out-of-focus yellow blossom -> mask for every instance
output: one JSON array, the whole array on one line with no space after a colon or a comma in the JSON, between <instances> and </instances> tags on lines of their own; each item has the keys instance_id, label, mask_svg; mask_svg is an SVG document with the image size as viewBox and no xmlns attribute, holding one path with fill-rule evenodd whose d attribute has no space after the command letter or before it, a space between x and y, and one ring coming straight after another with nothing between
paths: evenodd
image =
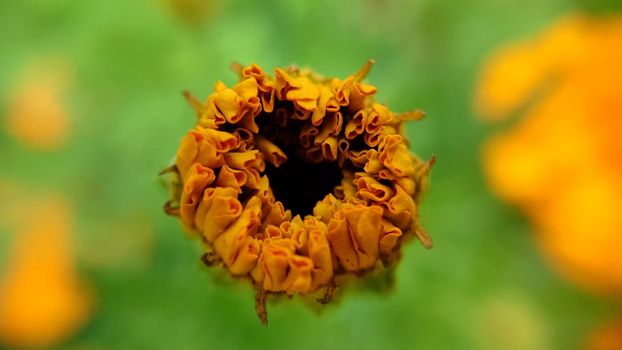
<instances>
[{"instance_id":1,"label":"out-of-focus yellow blossom","mask_svg":"<svg viewBox=\"0 0 622 350\"><path fill-rule=\"evenodd\" d=\"M21 229L18 233L7 267L0 280L0 343L13 347L43 347L52 346L64 340L75 332L87 319L90 313L91 298L77 278L71 255L69 238L71 221L70 208L63 198L40 199L35 203L30 203L28 220L17 224Z\"/></svg>"},{"instance_id":2,"label":"out-of-focus yellow blossom","mask_svg":"<svg viewBox=\"0 0 622 350\"><path fill-rule=\"evenodd\" d=\"M54 150L62 146L67 140L71 132L71 124L65 102L63 101L64 95L71 81L71 72L66 62L49 60L41 63L29 65L9 98L8 104L7 129L14 137L30 147L45 150Z\"/></svg>"},{"instance_id":3,"label":"out-of-focus yellow blossom","mask_svg":"<svg viewBox=\"0 0 622 350\"><path fill-rule=\"evenodd\" d=\"M622 61L622 16L592 18L580 15L574 15L563 19L537 38L500 49L485 65L477 96L477 106L482 117L488 120L502 119L524 107L526 113L513 127L494 136L486 143L483 154L484 165L490 186L501 197L519 206L538 229L541 245L558 268L572 280L590 289L616 293L622 291L622 166Z\"/></svg>"},{"instance_id":4,"label":"out-of-focus yellow blossom","mask_svg":"<svg viewBox=\"0 0 622 350\"><path fill-rule=\"evenodd\" d=\"M361 276L383 264L388 265L400 258L400 246L407 238L416 237L428 248L432 243L418 224L418 201L432 162L423 162L409 152L406 140L400 131L403 121L422 117L421 111L395 115L386 107L374 101L375 87L361 82L371 66L371 60L358 72L343 80L322 78L310 71L293 68L275 70L275 78L269 77L258 65L234 66L241 81L230 88L220 81L204 104L188 95L199 119L197 126L182 138L173 170L177 178L172 199L166 206L168 213L178 215L184 227L206 243L205 261L209 264L221 263L233 276L250 280L258 292L257 307L260 318L266 323L265 294L306 294L321 291L325 302L344 275Z\"/></svg>"}]
</instances>

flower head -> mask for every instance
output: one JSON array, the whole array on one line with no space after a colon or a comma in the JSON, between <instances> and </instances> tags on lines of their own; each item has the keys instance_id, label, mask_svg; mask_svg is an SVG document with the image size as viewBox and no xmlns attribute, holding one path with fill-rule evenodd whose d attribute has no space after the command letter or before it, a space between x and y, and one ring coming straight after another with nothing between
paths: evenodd
<instances>
[{"instance_id":1,"label":"flower head","mask_svg":"<svg viewBox=\"0 0 622 350\"><path fill-rule=\"evenodd\" d=\"M407 141L400 131L403 122L424 116L421 112L394 114L385 106L374 101L375 87L361 82L372 65L371 60L359 71L344 80L323 78L310 71L296 68L276 69L274 79L255 64L245 67L234 65L234 70L239 74L240 82L229 88L222 82L216 82L215 90L204 103L186 94L198 117L197 125L183 137L172 170L176 175L172 199L165 207L168 213L178 215L184 227L204 241L207 252L203 259L208 265L221 264L234 276L248 279L258 291L258 314L265 323L265 294L306 294L324 291L328 296L336 286L336 277L349 274L361 276L383 264L388 265L399 258L401 244L410 237L418 237L427 248L432 243L418 223L418 199L433 161L423 162L408 151Z\"/></svg>"}]
</instances>

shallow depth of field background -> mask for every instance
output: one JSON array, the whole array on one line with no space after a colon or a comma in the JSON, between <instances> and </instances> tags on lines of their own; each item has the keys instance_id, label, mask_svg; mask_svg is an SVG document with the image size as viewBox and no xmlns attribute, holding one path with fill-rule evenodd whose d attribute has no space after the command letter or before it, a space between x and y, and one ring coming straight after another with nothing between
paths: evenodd
<instances>
[{"instance_id":1,"label":"shallow depth of field background","mask_svg":"<svg viewBox=\"0 0 622 350\"><path fill-rule=\"evenodd\" d=\"M38 198L59 197L69 205L70 243L77 275L92 297L87 319L61 339L40 347L55 349L331 349L579 349L594 330L620 314L621 306L612 299L593 296L561 278L538 248L533 230L518 210L496 198L486 186L480 159L481 145L496 129L478 120L473 110L475 85L484 59L497 47L513 40L535 36L560 16L579 10L598 14L619 9L615 1L505 0L433 1L382 0L342 1L141 0L121 2L61 0L51 1L0 1L0 219L7 223L17 217L29 217L28 203L16 209L14 202L38 202ZM428 251L414 241L404 247L404 257L398 267L394 289L389 292L347 290L340 303L327 306L320 315L296 299L269 303L270 326L264 329L255 315L252 289L201 267L199 243L185 238L177 221L161 211L169 193L157 173L171 162L182 135L194 124L194 113L180 94L185 88L204 99L218 79L232 85L237 77L228 69L230 62L257 63L267 70L295 63L329 76L343 77L357 70L369 57L377 62L366 80L380 89L376 98L397 112L421 107L429 113L425 120L408 125L411 149L425 159L436 154L430 189L421 206L422 223L433 237L435 247ZM59 95L67 120L61 139L44 145L34 145L9 126L12 102L25 80L60 74ZM8 270L21 225L0 223L0 281ZM33 105L41 97L32 92Z\"/></svg>"}]
</instances>

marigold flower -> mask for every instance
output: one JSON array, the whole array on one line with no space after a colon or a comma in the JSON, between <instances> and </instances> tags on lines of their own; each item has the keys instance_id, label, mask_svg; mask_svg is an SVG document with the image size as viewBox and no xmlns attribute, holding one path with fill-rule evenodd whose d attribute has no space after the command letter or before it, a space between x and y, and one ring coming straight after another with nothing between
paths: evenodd
<instances>
[{"instance_id":1,"label":"marigold flower","mask_svg":"<svg viewBox=\"0 0 622 350\"><path fill-rule=\"evenodd\" d=\"M419 111L395 115L385 106L374 101L375 87L362 82L373 62L369 61L361 70L344 80L323 78L310 71L296 68L276 69L274 78L270 77L257 65L233 66L241 81L230 88L220 81L216 83L214 91L204 103L185 93L198 118L197 126L182 138L174 167L167 169L175 174L172 199L164 206L168 213L179 216L183 226L206 244L204 260L208 265L221 264L234 276L248 279L258 291L257 310L261 320L266 323L265 298L267 294L307 295L323 293L325 302L338 284L335 277L350 274L361 276L383 264L388 265L399 259L401 244L414 235L428 248L432 243L418 222L418 201L434 158L424 163L409 152L406 140L400 131L402 123L424 116Z\"/></svg>"},{"instance_id":2,"label":"marigold flower","mask_svg":"<svg viewBox=\"0 0 622 350\"><path fill-rule=\"evenodd\" d=\"M619 294L622 289L622 215L622 117L622 90L618 87L622 77L622 17L594 18L575 15L563 19L536 39L507 47L496 53L485 66L478 96L478 104L482 117L490 119L504 118L522 106L527 106L525 115L514 127L491 138L485 146L483 155L485 168L491 188L501 197L519 206L536 226L542 247L566 276L587 288Z\"/></svg>"}]
</instances>

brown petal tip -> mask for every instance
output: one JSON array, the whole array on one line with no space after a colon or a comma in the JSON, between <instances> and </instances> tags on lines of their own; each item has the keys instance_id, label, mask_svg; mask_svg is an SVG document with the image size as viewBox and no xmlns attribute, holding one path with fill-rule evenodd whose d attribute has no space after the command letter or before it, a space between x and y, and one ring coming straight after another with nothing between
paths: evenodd
<instances>
[{"instance_id":1,"label":"brown petal tip","mask_svg":"<svg viewBox=\"0 0 622 350\"><path fill-rule=\"evenodd\" d=\"M425 248L430 249L433 247L433 243L431 238L427 232L427 231L422 228L418 227L416 227L414 231L416 236Z\"/></svg>"},{"instance_id":2,"label":"brown petal tip","mask_svg":"<svg viewBox=\"0 0 622 350\"><path fill-rule=\"evenodd\" d=\"M157 174L160 176L170 173L178 173L178 170L175 164L172 165L164 169Z\"/></svg>"},{"instance_id":3,"label":"brown petal tip","mask_svg":"<svg viewBox=\"0 0 622 350\"><path fill-rule=\"evenodd\" d=\"M172 216L179 216L180 214L180 209L179 207L175 207L173 206L173 202L174 201L170 200L166 202L163 207L166 214Z\"/></svg>"},{"instance_id":4,"label":"brown petal tip","mask_svg":"<svg viewBox=\"0 0 622 350\"><path fill-rule=\"evenodd\" d=\"M245 66L238 62L235 62L235 61L230 64L230 68L232 71L240 76L242 75L242 72Z\"/></svg>"},{"instance_id":5,"label":"brown petal tip","mask_svg":"<svg viewBox=\"0 0 622 350\"><path fill-rule=\"evenodd\" d=\"M255 306L257 315L263 325L267 327L268 325L268 318L266 306L267 293L263 290L259 289L256 293L255 300Z\"/></svg>"}]
</instances>

